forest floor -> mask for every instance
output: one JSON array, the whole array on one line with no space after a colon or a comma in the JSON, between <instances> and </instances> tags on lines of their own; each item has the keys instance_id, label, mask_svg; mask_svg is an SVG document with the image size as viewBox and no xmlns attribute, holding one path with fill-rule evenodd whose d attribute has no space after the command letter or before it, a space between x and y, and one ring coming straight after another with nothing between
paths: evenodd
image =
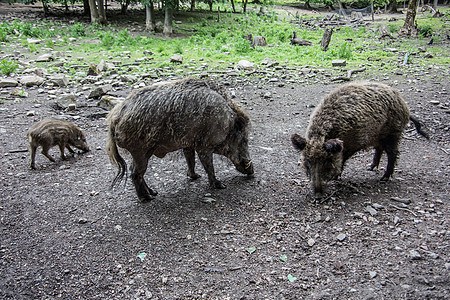
<instances>
[{"instance_id":1,"label":"forest floor","mask_svg":"<svg viewBox=\"0 0 450 300\"><path fill-rule=\"evenodd\" d=\"M450 212L450 86L448 69L405 67L397 74L358 74L359 79L378 81L392 85L402 93L412 112L426 124L432 139L427 140L408 127L401 142L399 160L392 180L380 183L386 161L384 156L378 171L367 171L373 151L357 153L347 164L341 179L330 183L328 197L320 202L313 198L308 180L301 166L301 157L290 144L290 134L305 134L309 116L317 102L340 83L322 84L306 80L300 83L264 81L256 76L225 78L219 76L216 80L228 82L227 89L252 120L249 147L255 169L255 177L249 180L237 172L227 158L215 157L216 174L228 187L223 190L210 190L204 171L197 167L202 178L191 182L186 175L186 164L181 153L170 154L163 159L152 158L147 171L147 183L160 193L152 202L140 203L130 182L111 191L110 184L117 171L110 163L105 152L106 124L94 101L87 99L88 89L76 94L86 100L74 111L59 110L49 104L48 93L35 88L27 88L28 97L7 96L0 105L0 295L2 299L54 298L73 299L427 299L446 299L450 292L449 222ZM35 171L29 168L29 153L20 151L27 148L26 130L42 118L58 118L77 123L86 134L92 152L52 163L38 152ZM130 88L115 90L117 95L126 96ZM15 88L2 88L2 98ZM50 154L59 157L55 147Z\"/></svg>"}]
</instances>

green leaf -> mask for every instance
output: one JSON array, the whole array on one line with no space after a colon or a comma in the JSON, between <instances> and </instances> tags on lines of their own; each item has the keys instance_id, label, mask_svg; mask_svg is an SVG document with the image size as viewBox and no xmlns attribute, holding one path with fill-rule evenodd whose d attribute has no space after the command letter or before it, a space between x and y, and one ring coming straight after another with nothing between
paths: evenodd
<instances>
[{"instance_id":1,"label":"green leaf","mask_svg":"<svg viewBox=\"0 0 450 300\"><path fill-rule=\"evenodd\" d=\"M141 259L141 261L143 261L147 255L144 251L143 253L138 254L137 257Z\"/></svg>"},{"instance_id":2,"label":"green leaf","mask_svg":"<svg viewBox=\"0 0 450 300\"><path fill-rule=\"evenodd\" d=\"M284 254L280 256L280 260L284 262L287 262L287 256Z\"/></svg>"},{"instance_id":3,"label":"green leaf","mask_svg":"<svg viewBox=\"0 0 450 300\"><path fill-rule=\"evenodd\" d=\"M248 252L251 254L255 252L256 251L256 247L250 247L247 249L247 253Z\"/></svg>"},{"instance_id":4,"label":"green leaf","mask_svg":"<svg viewBox=\"0 0 450 300\"><path fill-rule=\"evenodd\" d=\"M291 283L295 281L296 280L298 279L290 274L289 273L287 277L288 279Z\"/></svg>"}]
</instances>

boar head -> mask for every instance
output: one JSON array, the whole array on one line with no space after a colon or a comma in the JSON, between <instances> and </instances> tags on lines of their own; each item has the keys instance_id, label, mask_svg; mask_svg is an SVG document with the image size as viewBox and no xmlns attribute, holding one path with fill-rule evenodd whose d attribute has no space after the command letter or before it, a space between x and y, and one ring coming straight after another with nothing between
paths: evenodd
<instances>
[{"instance_id":1,"label":"boar head","mask_svg":"<svg viewBox=\"0 0 450 300\"><path fill-rule=\"evenodd\" d=\"M294 147L303 152L303 162L306 173L310 180L315 194L318 195L322 194L325 190L326 182L337 177L342 173L343 163L343 142L338 139L330 139L326 141L322 139L316 139L308 140L296 134L292 134L291 140Z\"/></svg>"}]
</instances>

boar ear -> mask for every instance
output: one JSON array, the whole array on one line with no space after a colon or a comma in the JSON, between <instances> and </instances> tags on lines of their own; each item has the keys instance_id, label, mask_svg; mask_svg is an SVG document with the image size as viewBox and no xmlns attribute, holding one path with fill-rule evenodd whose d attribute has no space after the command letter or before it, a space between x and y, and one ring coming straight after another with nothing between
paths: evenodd
<instances>
[{"instance_id":1,"label":"boar ear","mask_svg":"<svg viewBox=\"0 0 450 300\"><path fill-rule=\"evenodd\" d=\"M327 141L326 141L323 146L324 150L331 153L335 155L340 153L343 149L343 141L338 139L331 139Z\"/></svg>"},{"instance_id":2,"label":"boar ear","mask_svg":"<svg viewBox=\"0 0 450 300\"><path fill-rule=\"evenodd\" d=\"M291 141L295 149L302 151L306 146L307 143L305 138L302 137L297 134L292 134L291 137Z\"/></svg>"}]
</instances>

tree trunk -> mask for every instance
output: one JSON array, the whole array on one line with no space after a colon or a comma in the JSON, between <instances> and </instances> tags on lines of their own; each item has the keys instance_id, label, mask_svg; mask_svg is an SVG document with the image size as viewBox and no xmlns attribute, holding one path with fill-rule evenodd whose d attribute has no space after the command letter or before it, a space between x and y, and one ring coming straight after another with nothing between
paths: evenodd
<instances>
[{"instance_id":1,"label":"tree trunk","mask_svg":"<svg viewBox=\"0 0 450 300\"><path fill-rule=\"evenodd\" d=\"M236 13L235 5L234 0L231 0L231 2L233 13Z\"/></svg>"},{"instance_id":2,"label":"tree trunk","mask_svg":"<svg viewBox=\"0 0 450 300\"><path fill-rule=\"evenodd\" d=\"M345 19L346 17L347 19L347 15L346 14L342 3L341 0L338 0L339 7L340 11Z\"/></svg>"},{"instance_id":3,"label":"tree trunk","mask_svg":"<svg viewBox=\"0 0 450 300\"><path fill-rule=\"evenodd\" d=\"M190 12L191 11L192 13L195 9L195 0L191 0Z\"/></svg>"},{"instance_id":4,"label":"tree trunk","mask_svg":"<svg viewBox=\"0 0 450 300\"><path fill-rule=\"evenodd\" d=\"M326 28L323 36L321 42L321 46L323 51L327 51L329 43L330 43L333 32L333 28Z\"/></svg>"},{"instance_id":5,"label":"tree trunk","mask_svg":"<svg viewBox=\"0 0 450 300\"><path fill-rule=\"evenodd\" d=\"M433 0L433 8L437 10L438 2L438 0Z\"/></svg>"},{"instance_id":6,"label":"tree trunk","mask_svg":"<svg viewBox=\"0 0 450 300\"><path fill-rule=\"evenodd\" d=\"M213 9L213 0L208 0L208 3L210 10L211 13Z\"/></svg>"},{"instance_id":7,"label":"tree trunk","mask_svg":"<svg viewBox=\"0 0 450 300\"><path fill-rule=\"evenodd\" d=\"M98 10L99 22L102 24L107 24L106 13L104 5L104 1L102 0L97 0L98 6Z\"/></svg>"},{"instance_id":8,"label":"tree trunk","mask_svg":"<svg viewBox=\"0 0 450 300\"><path fill-rule=\"evenodd\" d=\"M99 21L99 17L96 2L95 0L89 0L90 13L91 19L91 23L98 23Z\"/></svg>"},{"instance_id":9,"label":"tree trunk","mask_svg":"<svg viewBox=\"0 0 450 300\"><path fill-rule=\"evenodd\" d=\"M149 3L149 4L145 6L146 10L146 29L153 32L156 31L156 24L154 8L153 3Z\"/></svg>"},{"instance_id":10,"label":"tree trunk","mask_svg":"<svg viewBox=\"0 0 450 300\"><path fill-rule=\"evenodd\" d=\"M397 1L395 0L390 0L390 1L387 8L387 12L390 13L398 13L398 8Z\"/></svg>"},{"instance_id":11,"label":"tree trunk","mask_svg":"<svg viewBox=\"0 0 450 300\"><path fill-rule=\"evenodd\" d=\"M83 15L88 16L90 13L89 0L83 0Z\"/></svg>"},{"instance_id":12,"label":"tree trunk","mask_svg":"<svg viewBox=\"0 0 450 300\"><path fill-rule=\"evenodd\" d=\"M398 31L399 36L404 36L417 37L418 31L417 27L415 23L416 12L417 8L417 4L418 0L409 0L409 2L404 24L402 28Z\"/></svg>"},{"instance_id":13,"label":"tree trunk","mask_svg":"<svg viewBox=\"0 0 450 300\"><path fill-rule=\"evenodd\" d=\"M243 0L243 13L246 13L247 3L248 5L248 0Z\"/></svg>"},{"instance_id":14,"label":"tree trunk","mask_svg":"<svg viewBox=\"0 0 450 300\"><path fill-rule=\"evenodd\" d=\"M42 3L43 4L44 16L48 16L49 13L48 4L47 0L43 0Z\"/></svg>"},{"instance_id":15,"label":"tree trunk","mask_svg":"<svg viewBox=\"0 0 450 300\"><path fill-rule=\"evenodd\" d=\"M169 35L173 33L172 23L173 13L171 8L167 6L166 5L165 12L164 27L163 32L165 35Z\"/></svg>"}]
</instances>

